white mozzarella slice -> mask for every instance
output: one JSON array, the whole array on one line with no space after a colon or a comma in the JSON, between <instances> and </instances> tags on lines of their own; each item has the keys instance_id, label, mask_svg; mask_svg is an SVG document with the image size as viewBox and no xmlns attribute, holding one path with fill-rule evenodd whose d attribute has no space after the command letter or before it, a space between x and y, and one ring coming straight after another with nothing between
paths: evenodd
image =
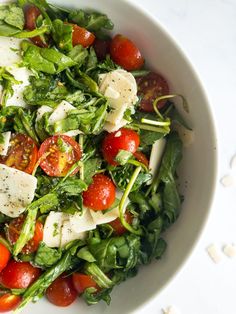
<instances>
[{"instance_id":1,"label":"white mozzarella slice","mask_svg":"<svg viewBox=\"0 0 236 314\"><path fill-rule=\"evenodd\" d=\"M6 155L10 144L11 132L9 131L10 132L6 132L2 133L3 139L3 143L0 143L0 155L6 156L4 155Z\"/></svg>"},{"instance_id":2,"label":"white mozzarella slice","mask_svg":"<svg viewBox=\"0 0 236 314\"><path fill-rule=\"evenodd\" d=\"M10 66L20 61L21 60L20 53L20 45L22 40L10 37L6 37L0 36L0 56L1 54L0 62L0 66L3 67Z\"/></svg>"},{"instance_id":3,"label":"white mozzarella slice","mask_svg":"<svg viewBox=\"0 0 236 314\"><path fill-rule=\"evenodd\" d=\"M43 242L49 247L60 247L61 241L61 233L62 227L64 220L64 215L66 214L59 212L51 211L47 217L45 222L44 227Z\"/></svg>"},{"instance_id":4,"label":"white mozzarella slice","mask_svg":"<svg viewBox=\"0 0 236 314\"><path fill-rule=\"evenodd\" d=\"M80 134L83 134L83 132L79 130L72 130L68 131L62 134L72 137L74 137Z\"/></svg>"},{"instance_id":5,"label":"white mozzarella slice","mask_svg":"<svg viewBox=\"0 0 236 314\"><path fill-rule=\"evenodd\" d=\"M150 156L149 164L150 172L152 175L154 177L158 170L158 169L160 166L163 154L165 149L166 141L164 138L162 138L158 140L153 144ZM151 184L152 179L147 183Z\"/></svg>"},{"instance_id":6,"label":"white mozzarella slice","mask_svg":"<svg viewBox=\"0 0 236 314\"><path fill-rule=\"evenodd\" d=\"M52 112L53 110L51 107L44 105L40 107L37 111L36 122L40 120L43 116L45 113Z\"/></svg>"},{"instance_id":7,"label":"white mozzarella slice","mask_svg":"<svg viewBox=\"0 0 236 314\"><path fill-rule=\"evenodd\" d=\"M0 164L0 212L10 217L17 217L23 212L24 212L26 207L32 202L37 185L37 179L33 176L26 173L10 167Z\"/></svg>"},{"instance_id":8,"label":"white mozzarella slice","mask_svg":"<svg viewBox=\"0 0 236 314\"><path fill-rule=\"evenodd\" d=\"M96 225L104 224L113 221L119 217L119 206L118 206L113 209L105 213L104 213L101 211L96 211L90 210L90 212ZM121 199L124 192L118 191L116 193L116 198ZM128 204L129 204L129 199L127 199L123 208L123 212L125 212Z\"/></svg>"},{"instance_id":9,"label":"white mozzarella slice","mask_svg":"<svg viewBox=\"0 0 236 314\"><path fill-rule=\"evenodd\" d=\"M114 132L126 125L128 122L127 120L123 119L121 119L120 123L114 124L109 122L105 122L103 129L110 133L113 132Z\"/></svg>"},{"instance_id":10,"label":"white mozzarella slice","mask_svg":"<svg viewBox=\"0 0 236 314\"><path fill-rule=\"evenodd\" d=\"M113 88L109 86L108 86L105 91L104 93L104 97L105 96L109 98L118 99L120 97L120 93L118 92Z\"/></svg>"},{"instance_id":11,"label":"white mozzarella slice","mask_svg":"<svg viewBox=\"0 0 236 314\"><path fill-rule=\"evenodd\" d=\"M61 239L60 246L63 248L65 245L74 240L83 239L85 238L86 234L86 232L82 232L78 233L73 230L71 224L70 220L64 220L61 231Z\"/></svg>"},{"instance_id":12,"label":"white mozzarella slice","mask_svg":"<svg viewBox=\"0 0 236 314\"><path fill-rule=\"evenodd\" d=\"M125 112L127 108L127 106L125 103L123 107L122 105L120 108L112 110L112 111L107 114L106 121L111 123L115 125L121 124L120 123L123 118Z\"/></svg>"},{"instance_id":13,"label":"white mozzarella slice","mask_svg":"<svg viewBox=\"0 0 236 314\"><path fill-rule=\"evenodd\" d=\"M52 114L50 116L48 120L49 124L52 125L57 122L62 120L66 118L69 111L76 109L75 107L70 104L70 103L66 101L62 101L54 110Z\"/></svg>"},{"instance_id":14,"label":"white mozzarella slice","mask_svg":"<svg viewBox=\"0 0 236 314\"><path fill-rule=\"evenodd\" d=\"M90 212L87 208L84 208L82 216L80 213L73 214L75 215L70 215L69 220L70 218L71 227L74 232L79 233L86 231L92 230L96 228L96 224L94 222Z\"/></svg>"},{"instance_id":15,"label":"white mozzarella slice","mask_svg":"<svg viewBox=\"0 0 236 314\"><path fill-rule=\"evenodd\" d=\"M12 66L7 68L7 70L13 75L16 80L20 82L19 84L15 84L12 86L13 90L13 94L7 101L7 106L19 106L24 107L26 106L25 102L23 98L23 94L25 87L29 85L30 84L29 79L29 78L32 73L33 72L29 71L26 67L23 67Z\"/></svg>"}]
</instances>

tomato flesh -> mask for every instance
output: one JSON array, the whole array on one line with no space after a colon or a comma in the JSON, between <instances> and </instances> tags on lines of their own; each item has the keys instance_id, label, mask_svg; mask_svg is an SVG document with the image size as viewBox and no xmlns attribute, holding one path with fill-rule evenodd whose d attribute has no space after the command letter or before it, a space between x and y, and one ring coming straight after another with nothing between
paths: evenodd
<instances>
[{"instance_id":1,"label":"tomato flesh","mask_svg":"<svg viewBox=\"0 0 236 314\"><path fill-rule=\"evenodd\" d=\"M88 207L91 209L95 210L95 211L108 209L114 203L115 199L116 190L115 186L110 178L103 174L98 174L93 177L93 181L90 185L87 190L83 192L83 202L84 206Z\"/></svg>"},{"instance_id":2,"label":"tomato flesh","mask_svg":"<svg viewBox=\"0 0 236 314\"><path fill-rule=\"evenodd\" d=\"M29 254L34 252L37 251L39 244L43 239L43 225L41 222L37 221L35 225L35 229L33 238L30 240L28 242L24 247L21 252L24 254ZM9 225L7 231L7 235L8 239L12 245L14 245L18 239L22 229L23 225L25 219L23 215L20 216L12 220Z\"/></svg>"},{"instance_id":3,"label":"tomato flesh","mask_svg":"<svg viewBox=\"0 0 236 314\"><path fill-rule=\"evenodd\" d=\"M41 272L39 268L34 267L28 262L18 262L14 260L10 260L10 261L0 274L0 284L7 288L12 289L24 289L31 285L39 276Z\"/></svg>"},{"instance_id":4,"label":"tomato flesh","mask_svg":"<svg viewBox=\"0 0 236 314\"><path fill-rule=\"evenodd\" d=\"M46 139L41 145L39 150L38 157L42 159L40 163L40 166L48 176L62 177L66 175L70 169L76 162L80 160L81 156L81 151L80 146L75 140L68 136L64 135L56 135ZM78 167L73 173L73 175L80 171Z\"/></svg>"},{"instance_id":5,"label":"tomato flesh","mask_svg":"<svg viewBox=\"0 0 236 314\"><path fill-rule=\"evenodd\" d=\"M136 46L131 40L122 35L118 34L113 38L111 43L110 50L111 57L113 61L121 66L125 69L129 71L140 69L143 65L144 64L144 60L139 49Z\"/></svg>"},{"instance_id":6,"label":"tomato flesh","mask_svg":"<svg viewBox=\"0 0 236 314\"><path fill-rule=\"evenodd\" d=\"M92 45L95 39L95 38L94 34L90 32L84 28L79 26L75 24L71 24L73 25L72 36L72 42L73 46L80 44L81 45L86 48Z\"/></svg>"},{"instance_id":7,"label":"tomato flesh","mask_svg":"<svg viewBox=\"0 0 236 314\"><path fill-rule=\"evenodd\" d=\"M153 101L154 103L155 99L161 96L170 94L169 93L169 87L167 81L160 74L152 72L150 72L150 73L144 76L140 77L137 78L138 91L138 95L142 97L140 104L140 109L146 112L154 112L153 105ZM166 100L160 100L157 105L158 109L160 109L165 106L166 102Z\"/></svg>"},{"instance_id":8,"label":"tomato flesh","mask_svg":"<svg viewBox=\"0 0 236 314\"><path fill-rule=\"evenodd\" d=\"M114 166L119 164L115 161L116 157L120 149L121 150L125 150L134 154L136 151L140 143L140 139L138 134L134 131L130 129L121 128L118 131L107 134L104 139L102 145L102 153L104 158L109 164L114 165Z\"/></svg>"},{"instance_id":9,"label":"tomato flesh","mask_svg":"<svg viewBox=\"0 0 236 314\"><path fill-rule=\"evenodd\" d=\"M77 296L77 292L73 284L72 278L71 276L67 277L60 276L50 285L46 291L46 295L48 300L53 304L61 307L65 307L70 305L70 304L74 302Z\"/></svg>"},{"instance_id":10,"label":"tomato flesh","mask_svg":"<svg viewBox=\"0 0 236 314\"><path fill-rule=\"evenodd\" d=\"M5 165L25 172L31 174L33 170L37 160L38 149L34 141L28 136L24 134L16 134L11 137L10 144L10 148L9 148L6 156L0 156L0 163L5 164Z\"/></svg>"},{"instance_id":11,"label":"tomato flesh","mask_svg":"<svg viewBox=\"0 0 236 314\"><path fill-rule=\"evenodd\" d=\"M134 156L138 161L142 163L147 167L149 166L149 162L146 156L146 155L139 151L137 151L133 154Z\"/></svg>"},{"instance_id":12,"label":"tomato flesh","mask_svg":"<svg viewBox=\"0 0 236 314\"><path fill-rule=\"evenodd\" d=\"M0 272L5 268L9 260L11 255L9 250L2 244L0 242Z\"/></svg>"},{"instance_id":13,"label":"tomato flesh","mask_svg":"<svg viewBox=\"0 0 236 314\"><path fill-rule=\"evenodd\" d=\"M36 29L36 21L39 15L40 17L41 13L41 12L36 6L32 5L28 5L25 9L25 29L31 31L35 29ZM30 39L34 44L40 47L48 47L47 43L40 37L42 36L36 36Z\"/></svg>"},{"instance_id":14,"label":"tomato flesh","mask_svg":"<svg viewBox=\"0 0 236 314\"><path fill-rule=\"evenodd\" d=\"M93 44L93 47L96 53L97 57L99 61L104 60L107 54L109 53L111 41L110 39L106 40L103 40L96 38Z\"/></svg>"},{"instance_id":15,"label":"tomato flesh","mask_svg":"<svg viewBox=\"0 0 236 314\"><path fill-rule=\"evenodd\" d=\"M81 273L74 273L72 274L73 282L74 286L79 295L81 295L87 288L91 288L92 287L98 290L97 291L101 290L95 281L92 277L92 276Z\"/></svg>"},{"instance_id":16,"label":"tomato flesh","mask_svg":"<svg viewBox=\"0 0 236 314\"><path fill-rule=\"evenodd\" d=\"M11 311L15 309L19 304L21 301L21 297L19 296L13 295L9 293L3 294L5 295L0 296L0 313Z\"/></svg>"},{"instance_id":17,"label":"tomato flesh","mask_svg":"<svg viewBox=\"0 0 236 314\"><path fill-rule=\"evenodd\" d=\"M127 230L123 225L121 222L120 218L118 218L113 221L109 223L112 227L114 229L114 233L119 236L122 235L127 232ZM130 213L131 212L126 212L125 214L125 218L126 222L130 224L132 223L133 217Z\"/></svg>"}]
</instances>

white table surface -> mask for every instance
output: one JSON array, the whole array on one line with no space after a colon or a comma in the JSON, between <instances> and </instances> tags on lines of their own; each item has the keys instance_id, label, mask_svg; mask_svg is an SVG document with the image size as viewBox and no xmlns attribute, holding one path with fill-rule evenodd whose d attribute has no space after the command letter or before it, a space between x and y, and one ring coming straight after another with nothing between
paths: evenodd
<instances>
[{"instance_id":1,"label":"white table surface","mask_svg":"<svg viewBox=\"0 0 236 314\"><path fill-rule=\"evenodd\" d=\"M158 19L181 46L191 61L201 78L210 99L211 105L215 113L217 123L219 147L219 178L226 174L234 175L236 181L236 170L232 171L229 164L231 158L236 152L236 36L236 0L133 0L151 13ZM145 306L142 310L137 312L143 314L158 314L162 313L161 309L174 304L182 314L236 314L236 258L230 259L224 255L222 261L218 264L214 264L207 254L205 248L213 242L221 250L224 244L236 242L236 187L224 188L218 180L217 190L209 221L200 240L193 254L175 280L160 294Z\"/></svg>"}]
</instances>

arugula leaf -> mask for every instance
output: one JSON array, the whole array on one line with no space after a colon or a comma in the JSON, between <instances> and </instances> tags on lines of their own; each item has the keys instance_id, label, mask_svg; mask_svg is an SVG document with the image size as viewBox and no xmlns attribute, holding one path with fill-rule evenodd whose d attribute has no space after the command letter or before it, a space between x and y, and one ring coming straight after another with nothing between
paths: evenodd
<instances>
[{"instance_id":1,"label":"arugula leaf","mask_svg":"<svg viewBox=\"0 0 236 314\"><path fill-rule=\"evenodd\" d=\"M68 68L76 65L76 63L69 57L52 48L41 48L36 46L32 44L27 41L23 41L21 45L23 53L23 61L25 65L39 72L42 72L50 74L54 74L59 73L64 70Z\"/></svg>"},{"instance_id":2,"label":"arugula leaf","mask_svg":"<svg viewBox=\"0 0 236 314\"><path fill-rule=\"evenodd\" d=\"M102 160L99 158L93 158L86 160L84 163L84 175L85 181L88 185L92 183L92 178L97 172L97 171L101 169Z\"/></svg>"},{"instance_id":3,"label":"arugula leaf","mask_svg":"<svg viewBox=\"0 0 236 314\"><path fill-rule=\"evenodd\" d=\"M105 301L107 304L108 305L110 304L111 300L110 294L112 290L111 288L109 289L101 289L103 290L96 292L98 291L94 288L87 288L82 295L83 298L88 305L92 305L96 304L101 300Z\"/></svg>"},{"instance_id":4,"label":"arugula leaf","mask_svg":"<svg viewBox=\"0 0 236 314\"><path fill-rule=\"evenodd\" d=\"M89 263L87 262L84 267L84 270L86 274L91 275L96 282L99 286L99 287L107 289L112 287L113 285L113 283L105 273L101 270L97 264L93 263Z\"/></svg>"},{"instance_id":5,"label":"arugula leaf","mask_svg":"<svg viewBox=\"0 0 236 314\"><path fill-rule=\"evenodd\" d=\"M13 94L13 85L18 84L20 84L20 81L16 80L13 75L10 72L9 73L5 67L0 67L0 84L2 85L3 89L1 99L1 105L4 106L6 105L8 98L10 98Z\"/></svg>"},{"instance_id":6,"label":"arugula leaf","mask_svg":"<svg viewBox=\"0 0 236 314\"><path fill-rule=\"evenodd\" d=\"M11 36L17 33L22 30L23 30L24 24L24 14L22 9L18 7L14 4L10 4L8 5L0 6L0 36Z\"/></svg>"},{"instance_id":7,"label":"arugula leaf","mask_svg":"<svg viewBox=\"0 0 236 314\"><path fill-rule=\"evenodd\" d=\"M121 149L116 156L115 160L120 164L118 165L125 165L129 159L130 159L134 156L133 155L131 152L124 150Z\"/></svg>"},{"instance_id":8,"label":"arugula leaf","mask_svg":"<svg viewBox=\"0 0 236 314\"><path fill-rule=\"evenodd\" d=\"M84 63L88 56L88 50L81 45L75 45L77 46L73 47L68 54L68 55L73 61L77 63L77 67L79 68Z\"/></svg>"},{"instance_id":9,"label":"arugula leaf","mask_svg":"<svg viewBox=\"0 0 236 314\"><path fill-rule=\"evenodd\" d=\"M78 25L85 28L90 31L93 32L99 31L102 29L112 30L114 26L111 20L104 14L98 13L99 12L88 13L82 10L73 10L69 15L69 20L72 21Z\"/></svg>"},{"instance_id":10,"label":"arugula leaf","mask_svg":"<svg viewBox=\"0 0 236 314\"><path fill-rule=\"evenodd\" d=\"M88 251L88 247L84 247L80 249L77 254L77 257L91 263L96 261L96 260L89 250Z\"/></svg>"},{"instance_id":11,"label":"arugula leaf","mask_svg":"<svg viewBox=\"0 0 236 314\"><path fill-rule=\"evenodd\" d=\"M58 48L59 49L63 51L67 52L71 51L73 47L72 42L72 35L73 27L71 24L67 24L63 22L63 21L59 19L55 19L52 23L52 34L54 41L55 41Z\"/></svg>"},{"instance_id":12,"label":"arugula leaf","mask_svg":"<svg viewBox=\"0 0 236 314\"><path fill-rule=\"evenodd\" d=\"M22 133L28 135L38 144L39 142L37 135L35 131L34 124L35 126L35 111L32 115L32 112L28 110L24 110L21 108L19 108L17 113L14 118L14 128L18 133Z\"/></svg>"},{"instance_id":13,"label":"arugula leaf","mask_svg":"<svg viewBox=\"0 0 236 314\"><path fill-rule=\"evenodd\" d=\"M155 132L151 132L147 130L140 130L140 146L144 147L149 145L153 145L155 141L156 141L164 136L164 134L162 133Z\"/></svg>"},{"instance_id":14,"label":"arugula leaf","mask_svg":"<svg viewBox=\"0 0 236 314\"><path fill-rule=\"evenodd\" d=\"M34 258L34 263L38 266L45 268L51 267L52 266L57 262L59 261L62 255L62 253L60 249L51 248L47 246L46 245L45 243L41 242Z\"/></svg>"},{"instance_id":15,"label":"arugula leaf","mask_svg":"<svg viewBox=\"0 0 236 314\"><path fill-rule=\"evenodd\" d=\"M87 187L88 187L86 183L80 179L76 177L70 177L65 180L65 181L61 183L58 191L68 196L76 196L87 189Z\"/></svg>"}]
</instances>

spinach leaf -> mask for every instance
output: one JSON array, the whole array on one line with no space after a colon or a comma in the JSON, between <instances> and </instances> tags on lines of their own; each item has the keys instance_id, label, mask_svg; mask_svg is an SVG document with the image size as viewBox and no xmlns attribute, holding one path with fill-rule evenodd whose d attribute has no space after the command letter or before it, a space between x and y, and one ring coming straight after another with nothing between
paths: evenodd
<instances>
[{"instance_id":1,"label":"spinach leaf","mask_svg":"<svg viewBox=\"0 0 236 314\"><path fill-rule=\"evenodd\" d=\"M63 51L67 52L71 51L73 47L72 42L72 36L73 26L70 24L65 24L62 20L58 19L55 19L52 23L52 35L55 42L58 48L59 49Z\"/></svg>"},{"instance_id":2,"label":"spinach leaf","mask_svg":"<svg viewBox=\"0 0 236 314\"><path fill-rule=\"evenodd\" d=\"M24 14L22 9L18 7L14 4L10 4L8 5L0 6L0 36L11 36L17 33L22 30L23 30L24 24Z\"/></svg>"},{"instance_id":3,"label":"spinach leaf","mask_svg":"<svg viewBox=\"0 0 236 314\"><path fill-rule=\"evenodd\" d=\"M31 68L38 72L42 72L50 74L54 74L59 73L64 70L77 64L71 58L52 48L41 48L34 45L26 41L23 41L22 44L23 57L23 61L26 66Z\"/></svg>"},{"instance_id":4,"label":"spinach leaf","mask_svg":"<svg viewBox=\"0 0 236 314\"><path fill-rule=\"evenodd\" d=\"M90 31L93 32L99 31L102 29L112 30L114 26L111 20L104 14L103 14L96 12L88 13L82 10L73 10L69 15L69 20L72 21L78 25L85 28Z\"/></svg>"},{"instance_id":5,"label":"spinach leaf","mask_svg":"<svg viewBox=\"0 0 236 314\"><path fill-rule=\"evenodd\" d=\"M57 262L59 261L62 255L62 253L60 249L56 249L48 247L45 243L41 242L34 258L34 263L38 266L45 268L51 267L52 266Z\"/></svg>"}]
</instances>

